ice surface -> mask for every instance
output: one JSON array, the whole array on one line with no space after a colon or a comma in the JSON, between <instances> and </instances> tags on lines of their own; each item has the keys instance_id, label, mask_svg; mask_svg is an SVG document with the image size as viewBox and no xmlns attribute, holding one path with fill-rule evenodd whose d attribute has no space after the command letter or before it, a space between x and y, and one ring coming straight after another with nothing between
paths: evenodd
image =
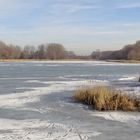
<instances>
[{"instance_id":1,"label":"ice surface","mask_svg":"<svg viewBox=\"0 0 140 140\"><path fill-rule=\"evenodd\" d=\"M118 79L121 81L127 81L136 79L138 77L133 77L135 76L131 77L126 77Z\"/></svg>"},{"instance_id":2,"label":"ice surface","mask_svg":"<svg viewBox=\"0 0 140 140\"><path fill-rule=\"evenodd\" d=\"M140 114L138 113L134 113L130 112L132 113L120 112L95 112L91 114L91 115L104 118L107 120L117 121L122 122L129 123L132 122L130 123L135 123L139 124L140 120Z\"/></svg>"},{"instance_id":3,"label":"ice surface","mask_svg":"<svg viewBox=\"0 0 140 140\"><path fill-rule=\"evenodd\" d=\"M135 79L139 72L139 68L140 64L127 64L115 63L111 62L109 63L105 62L81 61L39 61L34 62L14 63L0 63L1 68L0 71L1 76L0 79L1 84L0 87L2 93L6 88L13 87L16 93L12 92L8 94L1 93L0 98L0 140L91 140L95 139L99 140L103 140L105 139L110 140L114 139L123 140L129 139L132 140L136 139L137 140L140 138L140 113L124 112L99 112L91 109L87 106L75 102L72 98L75 89L78 89L84 86L106 85L110 84L110 80L115 79L117 84L125 84L120 87L122 89L130 87L126 84L133 84L133 89L138 92L140 90L139 86L135 87ZM130 66L137 66L134 69ZM18 92L21 88L22 92ZM113 72L111 68L114 68ZM120 67L122 68L120 71Z\"/></svg>"}]
</instances>

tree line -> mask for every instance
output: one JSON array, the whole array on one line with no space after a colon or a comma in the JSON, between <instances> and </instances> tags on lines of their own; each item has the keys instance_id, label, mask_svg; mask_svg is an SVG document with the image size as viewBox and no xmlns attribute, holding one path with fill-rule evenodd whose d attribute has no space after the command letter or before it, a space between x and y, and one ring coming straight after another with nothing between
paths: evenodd
<instances>
[{"instance_id":1,"label":"tree line","mask_svg":"<svg viewBox=\"0 0 140 140\"><path fill-rule=\"evenodd\" d=\"M110 60L140 60L140 41L138 41L134 44L127 45L122 48L122 49L115 51L102 51L98 50L91 53L91 55L83 56L85 55L77 55L73 52L71 51L67 51L63 45L61 44L56 43L42 44L36 47L35 46L27 45L24 47L23 48L19 46L15 45L9 45L1 41L0 42L0 59L49 59L53 60L58 59L92 59L105 60L109 59Z\"/></svg>"},{"instance_id":2,"label":"tree line","mask_svg":"<svg viewBox=\"0 0 140 140\"><path fill-rule=\"evenodd\" d=\"M101 51L103 52L97 51L95 53L95 51L91 54L91 58L95 59L104 60L108 59L111 60L140 60L140 41L138 41L134 44L132 44L124 46L122 49L115 51Z\"/></svg>"},{"instance_id":3,"label":"tree line","mask_svg":"<svg viewBox=\"0 0 140 140\"><path fill-rule=\"evenodd\" d=\"M23 48L19 46L15 45L8 45L5 43L1 41L0 44L0 59L53 59L51 60L55 59L59 59L74 58L77 56L71 51L67 51L64 47L63 45L55 43L45 44L40 45L37 47L28 45Z\"/></svg>"}]
</instances>

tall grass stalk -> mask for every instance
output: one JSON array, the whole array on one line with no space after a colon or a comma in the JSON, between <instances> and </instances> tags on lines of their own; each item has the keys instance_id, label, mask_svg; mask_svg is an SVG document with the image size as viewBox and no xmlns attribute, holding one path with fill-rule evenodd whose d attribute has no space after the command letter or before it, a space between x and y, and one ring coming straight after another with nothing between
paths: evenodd
<instances>
[{"instance_id":1,"label":"tall grass stalk","mask_svg":"<svg viewBox=\"0 0 140 140\"><path fill-rule=\"evenodd\" d=\"M111 87L103 86L96 86L98 87L90 88L88 87L77 90L74 96L74 99L78 102L80 102L91 106L95 109L101 111L115 110L130 111L140 111L140 98L136 96L124 93L122 93L122 91L115 90L110 88Z\"/></svg>"}]
</instances>

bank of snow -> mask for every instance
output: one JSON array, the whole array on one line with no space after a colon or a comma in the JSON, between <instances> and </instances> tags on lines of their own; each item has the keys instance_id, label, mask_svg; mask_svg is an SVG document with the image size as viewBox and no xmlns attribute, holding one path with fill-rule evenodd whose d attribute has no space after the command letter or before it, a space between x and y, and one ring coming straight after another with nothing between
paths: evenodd
<instances>
[{"instance_id":1,"label":"bank of snow","mask_svg":"<svg viewBox=\"0 0 140 140\"><path fill-rule=\"evenodd\" d=\"M88 137L95 137L101 134L100 132L96 132L96 131L91 133L84 131L78 131L78 128L76 128L72 126L65 125L57 123L51 123L46 121L36 120L37 119L31 120L14 120L4 119L0 119L0 126L4 126L0 128L0 132L4 132L0 134L0 140L30 140L28 139L35 140L52 140L56 139L57 140L59 139L64 140L64 139L71 140L78 140L82 139L87 140L90 138Z\"/></svg>"},{"instance_id":2,"label":"bank of snow","mask_svg":"<svg viewBox=\"0 0 140 140\"><path fill-rule=\"evenodd\" d=\"M32 89L31 91L27 91L20 93L16 93L6 94L0 95L0 107L5 108L19 107L23 107L26 103L36 102L40 101L40 96L54 92L68 91L72 91L84 85L87 86L91 86L95 84L99 84L101 81L82 80L74 81L46 81L30 80L26 82L32 83L36 82L37 83L42 83L46 84L46 87L35 87L30 89ZM23 88L25 87L20 87Z\"/></svg>"},{"instance_id":3,"label":"bank of snow","mask_svg":"<svg viewBox=\"0 0 140 140\"><path fill-rule=\"evenodd\" d=\"M94 112L90 114L93 116L100 117L101 117L107 120L116 121L126 123L135 123L139 124L140 122L140 114L139 113L129 112L130 113L126 112Z\"/></svg>"},{"instance_id":4,"label":"bank of snow","mask_svg":"<svg viewBox=\"0 0 140 140\"><path fill-rule=\"evenodd\" d=\"M119 81L127 81L136 79L137 78L133 76L131 77L124 77L119 79Z\"/></svg>"}]
</instances>

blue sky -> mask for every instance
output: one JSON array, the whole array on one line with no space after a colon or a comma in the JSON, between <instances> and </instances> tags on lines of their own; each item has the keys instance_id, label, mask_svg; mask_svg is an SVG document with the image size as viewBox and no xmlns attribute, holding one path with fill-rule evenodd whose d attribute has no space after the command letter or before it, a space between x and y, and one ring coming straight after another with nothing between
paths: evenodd
<instances>
[{"instance_id":1,"label":"blue sky","mask_svg":"<svg viewBox=\"0 0 140 140\"><path fill-rule=\"evenodd\" d=\"M23 46L26 44L30 45L37 45L43 43L48 43L52 42L59 43L63 44L68 50L72 50L79 54L89 54L93 51L97 49L106 50L114 50L119 49L125 45L129 43L133 43L140 38L140 0L0 0L0 40L9 43L17 44Z\"/></svg>"}]
</instances>

